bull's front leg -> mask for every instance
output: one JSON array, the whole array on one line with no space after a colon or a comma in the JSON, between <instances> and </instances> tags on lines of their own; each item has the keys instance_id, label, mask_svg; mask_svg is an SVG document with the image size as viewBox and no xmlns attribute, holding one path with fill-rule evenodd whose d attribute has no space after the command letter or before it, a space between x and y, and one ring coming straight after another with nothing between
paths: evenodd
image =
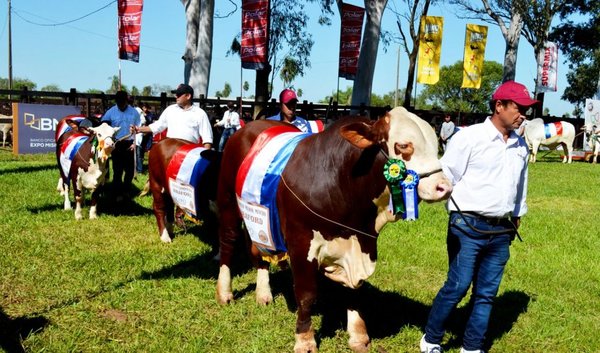
<instances>
[{"instance_id":1,"label":"bull's front leg","mask_svg":"<svg viewBox=\"0 0 600 353\"><path fill-rule=\"evenodd\" d=\"M292 271L294 282L294 290L296 301L298 306L296 327L295 338L294 353L315 353L318 351L316 342L314 329L312 325L311 315L313 306L317 298L317 270L307 261L305 256L298 260L290 253Z\"/></svg>"},{"instance_id":2,"label":"bull's front leg","mask_svg":"<svg viewBox=\"0 0 600 353\"><path fill-rule=\"evenodd\" d=\"M350 347L354 352L361 353L368 353L370 346L370 339L368 335L365 322L361 316L359 311L351 309L347 309L347 329L349 336L349 340L348 342Z\"/></svg>"},{"instance_id":3,"label":"bull's front leg","mask_svg":"<svg viewBox=\"0 0 600 353\"><path fill-rule=\"evenodd\" d=\"M170 231L172 232L172 225L170 230L167 228L166 218L166 212L167 208L163 190L160 186L155 186L151 184L152 193L153 197L153 209L157 224L159 236L162 242L166 243L170 243L172 241L171 238Z\"/></svg>"},{"instance_id":4,"label":"bull's front leg","mask_svg":"<svg viewBox=\"0 0 600 353\"><path fill-rule=\"evenodd\" d=\"M79 182L73 182L73 190L76 204L74 213L75 215L75 219L77 220L81 220L82 218L82 211L84 195L83 190L82 190Z\"/></svg>"},{"instance_id":5,"label":"bull's front leg","mask_svg":"<svg viewBox=\"0 0 600 353\"><path fill-rule=\"evenodd\" d=\"M70 210L73 208L72 207L69 195L69 184L63 182L62 178L59 179L60 190L60 194L64 197L64 205L63 209L66 210ZM57 190L58 190L59 186L57 186Z\"/></svg>"},{"instance_id":6,"label":"bull's front leg","mask_svg":"<svg viewBox=\"0 0 600 353\"><path fill-rule=\"evenodd\" d=\"M221 304L228 304L234 300L231 283L231 267L233 259L235 245L241 234L240 225L241 220L237 213L237 208L233 207L224 208L220 207L219 220L220 220L219 231L220 268L217 282L216 295L217 301Z\"/></svg>"},{"instance_id":7,"label":"bull's front leg","mask_svg":"<svg viewBox=\"0 0 600 353\"><path fill-rule=\"evenodd\" d=\"M269 263L262 260L262 255L256 246L251 245L251 254L253 266L257 269L256 288L256 301L258 304L265 305L272 303L273 299L272 293L270 285L269 270Z\"/></svg>"},{"instance_id":8,"label":"bull's front leg","mask_svg":"<svg viewBox=\"0 0 600 353\"><path fill-rule=\"evenodd\" d=\"M93 189L91 193L91 197L89 215L89 219L97 219L97 202L99 197L100 191L98 186L97 188Z\"/></svg>"}]
</instances>

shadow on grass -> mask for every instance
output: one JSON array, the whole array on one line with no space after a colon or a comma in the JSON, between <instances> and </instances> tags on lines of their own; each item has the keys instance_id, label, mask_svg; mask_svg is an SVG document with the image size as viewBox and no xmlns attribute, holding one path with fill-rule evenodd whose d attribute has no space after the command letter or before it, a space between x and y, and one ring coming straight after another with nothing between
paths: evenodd
<instances>
[{"instance_id":1,"label":"shadow on grass","mask_svg":"<svg viewBox=\"0 0 600 353\"><path fill-rule=\"evenodd\" d=\"M21 342L31 334L42 330L49 324L49 320L44 316L10 318L0 307L0 348L1 348L8 353L15 353L26 352Z\"/></svg>"},{"instance_id":2,"label":"shadow on grass","mask_svg":"<svg viewBox=\"0 0 600 353\"><path fill-rule=\"evenodd\" d=\"M24 173L29 173L49 170L56 169L57 172L56 177L56 182L59 176L57 164L46 164L44 165L27 166L19 165L11 166L7 168L0 168L0 175L10 174L13 173L17 174Z\"/></svg>"}]
</instances>

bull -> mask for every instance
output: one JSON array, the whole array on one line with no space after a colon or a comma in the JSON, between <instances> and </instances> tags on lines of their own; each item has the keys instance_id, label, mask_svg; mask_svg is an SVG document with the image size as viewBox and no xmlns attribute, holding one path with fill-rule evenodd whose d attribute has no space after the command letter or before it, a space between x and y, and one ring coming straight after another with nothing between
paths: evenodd
<instances>
[{"instance_id":1,"label":"bull","mask_svg":"<svg viewBox=\"0 0 600 353\"><path fill-rule=\"evenodd\" d=\"M530 157L530 163L536 163L537 152L540 146L546 146L551 149L556 149L560 144L564 152L563 163L572 163L573 147L573 143L576 135L574 126L571 123L562 121L553 123L545 124L541 118L524 121L523 125L525 139L531 152Z\"/></svg>"}]
</instances>

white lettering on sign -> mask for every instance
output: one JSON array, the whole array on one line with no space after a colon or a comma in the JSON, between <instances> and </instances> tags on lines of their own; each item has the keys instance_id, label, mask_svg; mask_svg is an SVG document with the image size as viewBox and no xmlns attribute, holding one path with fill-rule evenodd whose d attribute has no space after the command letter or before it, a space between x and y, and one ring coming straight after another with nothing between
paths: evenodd
<instances>
[{"instance_id":1,"label":"white lettering on sign","mask_svg":"<svg viewBox=\"0 0 600 353\"><path fill-rule=\"evenodd\" d=\"M270 221L269 210L267 207L253 203L247 202L238 197L238 206L250 237L252 241L267 249L275 250L275 248L270 227Z\"/></svg>"},{"instance_id":2,"label":"white lettering on sign","mask_svg":"<svg viewBox=\"0 0 600 353\"><path fill-rule=\"evenodd\" d=\"M173 200L176 205L192 214L193 216L197 216L195 201L195 189L192 185L181 183L171 177L169 180L169 187L171 196Z\"/></svg>"}]
</instances>

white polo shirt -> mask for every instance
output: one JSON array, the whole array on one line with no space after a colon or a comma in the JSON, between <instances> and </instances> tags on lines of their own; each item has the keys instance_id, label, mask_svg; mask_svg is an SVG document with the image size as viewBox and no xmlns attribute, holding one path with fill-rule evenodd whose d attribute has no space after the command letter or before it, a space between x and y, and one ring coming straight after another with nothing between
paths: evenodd
<instances>
[{"instance_id":1,"label":"white polo shirt","mask_svg":"<svg viewBox=\"0 0 600 353\"><path fill-rule=\"evenodd\" d=\"M213 143L212 127L207 115L202 109L194 105L184 110L176 104L172 104L163 111L158 120L148 126L154 135L168 129L166 138L177 138L187 140L194 143Z\"/></svg>"}]
</instances>

